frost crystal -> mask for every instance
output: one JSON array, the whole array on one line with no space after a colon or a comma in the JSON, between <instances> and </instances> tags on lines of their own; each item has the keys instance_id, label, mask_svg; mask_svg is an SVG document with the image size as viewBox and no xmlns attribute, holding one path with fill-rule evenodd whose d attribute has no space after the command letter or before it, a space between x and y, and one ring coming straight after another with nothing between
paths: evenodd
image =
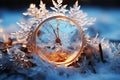
<instances>
[{"instance_id":1,"label":"frost crystal","mask_svg":"<svg viewBox=\"0 0 120 80\"><path fill-rule=\"evenodd\" d=\"M89 19L85 17L87 17L87 13L85 13L81 10L80 9L80 5L79 7L78 2L77 0L73 8L71 6L69 13L71 18L75 20L77 22L78 22L81 27L86 25L93 24L93 23L96 19L95 18L91 18Z\"/></svg>"},{"instance_id":2,"label":"frost crystal","mask_svg":"<svg viewBox=\"0 0 120 80\"><path fill-rule=\"evenodd\" d=\"M66 10L67 5L62 5L63 0L57 0L57 4L54 0L52 0L54 7L51 7L51 9L55 11L57 13L64 13L68 11L69 10Z\"/></svg>"},{"instance_id":3,"label":"frost crystal","mask_svg":"<svg viewBox=\"0 0 120 80\"><path fill-rule=\"evenodd\" d=\"M48 11L45 6L46 5L42 3L44 2L40 1L40 5L38 6L41 8L38 9L35 4L30 4L30 7L28 8L28 12L22 14L24 15L28 15L33 16L37 19L41 18L46 15L47 15Z\"/></svg>"},{"instance_id":4,"label":"frost crystal","mask_svg":"<svg viewBox=\"0 0 120 80\"><path fill-rule=\"evenodd\" d=\"M18 31L15 33L11 33L11 38L16 38L18 42L25 42L27 41L29 37L27 37L31 35L29 34L33 34L30 32L34 32L34 29L35 31L37 25L46 19L47 19L53 16L57 16L60 15L68 17L72 19L77 23L79 23L79 26L82 27L83 31L88 29L84 27L86 25L93 24L93 22L97 19L93 18L87 18L87 13L84 13L81 9L80 11L80 6L78 5L78 1L76 1L75 5L68 10L66 9L67 5L62 5L63 0L57 0L57 2L54 0L52 0L54 7L49 7L53 10L52 12L46 9L46 8L45 4L41 1L40 2L39 8L37 8L35 4L30 4L30 7L26 10L28 11L22 14L25 15L32 16L32 18L29 18L28 22L30 23L26 23L23 21L19 23L17 23L20 27L19 31Z\"/></svg>"},{"instance_id":5,"label":"frost crystal","mask_svg":"<svg viewBox=\"0 0 120 80\"><path fill-rule=\"evenodd\" d=\"M111 65L112 69L119 73L120 73L120 43L118 44L112 43L111 47L112 45L113 54L112 52L113 56L112 54Z\"/></svg>"}]
</instances>

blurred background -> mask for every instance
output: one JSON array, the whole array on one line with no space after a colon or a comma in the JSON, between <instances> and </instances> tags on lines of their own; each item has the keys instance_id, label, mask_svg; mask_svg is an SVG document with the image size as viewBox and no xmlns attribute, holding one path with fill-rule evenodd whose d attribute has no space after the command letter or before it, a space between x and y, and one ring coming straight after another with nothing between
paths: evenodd
<instances>
[{"instance_id":1,"label":"blurred background","mask_svg":"<svg viewBox=\"0 0 120 80\"><path fill-rule=\"evenodd\" d=\"M97 34L98 32L100 37L104 37L109 40L115 42L113 41L117 41L120 42L120 4L119 0L78 0L80 5L81 5L81 9L85 12L88 13L88 17L96 17L97 19L97 20L94 25L89 28L89 33L93 36L95 36L96 32ZM18 22L25 17L22 16L22 13L26 11L29 6L30 3L36 3L34 4L39 5L39 1L41 0L0 0L0 26L5 28L7 30L11 30L11 26L13 31L13 27L16 31L17 27L16 22ZM63 3L64 4L68 4L68 10L70 5L71 6L77 1L75 0L64 0ZM54 6L52 4L52 0L43 0L44 4L45 2L48 9L49 9L50 6Z\"/></svg>"}]
</instances>

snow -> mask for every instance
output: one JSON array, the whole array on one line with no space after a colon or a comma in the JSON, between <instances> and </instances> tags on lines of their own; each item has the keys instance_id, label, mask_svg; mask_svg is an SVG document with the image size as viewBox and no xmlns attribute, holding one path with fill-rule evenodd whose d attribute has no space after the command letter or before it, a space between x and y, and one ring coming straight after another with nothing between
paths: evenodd
<instances>
[{"instance_id":1,"label":"snow","mask_svg":"<svg viewBox=\"0 0 120 80\"><path fill-rule=\"evenodd\" d=\"M120 76L120 74L115 72L110 69L110 65L108 64L102 64L102 63L98 65L96 69L97 69L97 74L94 74L88 71L88 73L83 74L79 73L79 69L74 69L72 68L66 69L63 67L59 67L55 69L51 68L55 65L54 64L48 65L45 64L39 60L37 58L38 58L40 57L36 57L37 61L38 65L37 67L32 68L28 69L24 69L18 70L19 73L12 74L8 73L3 73L0 75L0 79L3 80L6 78L8 80L30 80L28 79L33 80L64 80L62 79L67 80L114 80L112 79L116 80L120 80L119 74Z\"/></svg>"}]
</instances>

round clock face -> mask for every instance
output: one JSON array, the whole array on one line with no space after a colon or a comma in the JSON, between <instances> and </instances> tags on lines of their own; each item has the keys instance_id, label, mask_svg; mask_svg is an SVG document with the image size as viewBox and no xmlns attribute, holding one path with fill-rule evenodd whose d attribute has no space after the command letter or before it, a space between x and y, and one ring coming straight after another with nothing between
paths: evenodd
<instances>
[{"instance_id":1,"label":"round clock face","mask_svg":"<svg viewBox=\"0 0 120 80\"><path fill-rule=\"evenodd\" d=\"M39 25L37 28L35 32L35 44L37 53L41 58L43 60L47 60L49 62L53 62L57 64L57 65L61 65L63 64L67 65L71 63L77 59L79 57L82 50L83 44L83 37L82 30L76 22L71 19L64 16L55 16L50 18L49 18L45 20L40 24Z\"/></svg>"}]
</instances>

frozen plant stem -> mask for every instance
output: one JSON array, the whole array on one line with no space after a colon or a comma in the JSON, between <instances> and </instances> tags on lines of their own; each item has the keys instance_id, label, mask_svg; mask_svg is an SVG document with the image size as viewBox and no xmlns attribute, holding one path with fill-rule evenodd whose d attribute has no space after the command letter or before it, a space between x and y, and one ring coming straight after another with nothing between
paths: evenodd
<instances>
[{"instance_id":1,"label":"frozen plant stem","mask_svg":"<svg viewBox=\"0 0 120 80\"><path fill-rule=\"evenodd\" d=\"M103 64L104 63L105 63L104 57L103 56L103 52L102 47L100 42L99 45L99 46L100 58Z\"/></svg>"}]
</instances>

